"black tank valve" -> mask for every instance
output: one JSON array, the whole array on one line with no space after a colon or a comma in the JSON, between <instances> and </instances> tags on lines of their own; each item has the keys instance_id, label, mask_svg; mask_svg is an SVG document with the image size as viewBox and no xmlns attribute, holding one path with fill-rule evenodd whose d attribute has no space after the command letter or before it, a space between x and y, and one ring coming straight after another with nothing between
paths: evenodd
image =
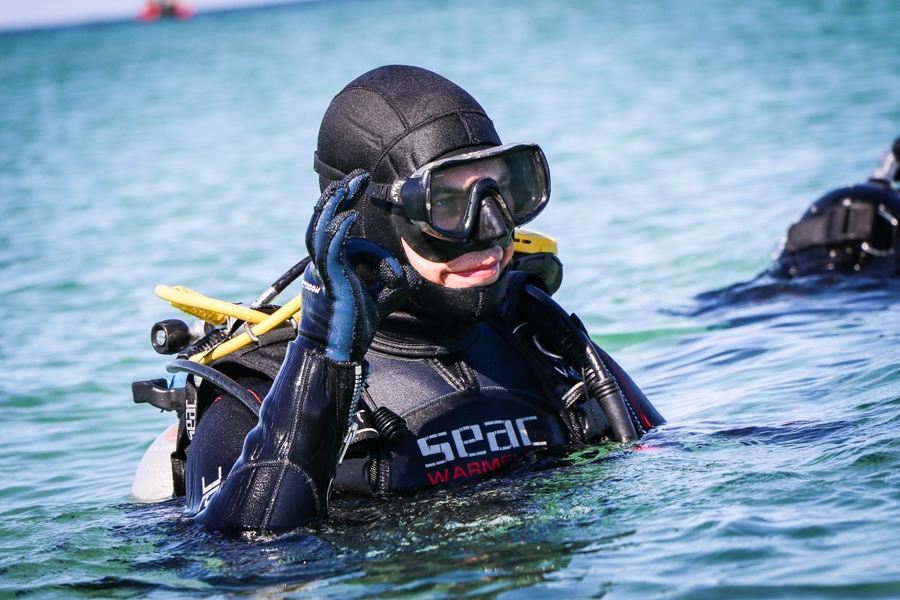
<instances>
[{"instance_id":1,"label":"black tank valve","mask_svg":"<svg viewBox=\"0 0 900 600\"><path fill-rule=\"evenodd\" d=\"M154 349L158 353L168 355L175 354L183 350L190 344L191 338L188 325L181 320L173 319L169 319L155 323L151 330L151 343Z\"/></svg>"}]
</instances>

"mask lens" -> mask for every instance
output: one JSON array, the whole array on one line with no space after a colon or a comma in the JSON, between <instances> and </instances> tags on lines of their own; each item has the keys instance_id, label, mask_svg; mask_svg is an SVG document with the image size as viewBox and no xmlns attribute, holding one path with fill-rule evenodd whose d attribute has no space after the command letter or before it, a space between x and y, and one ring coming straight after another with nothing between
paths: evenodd
<instances>
[{"instance_id":1,"label":"mask lens","mask_svg":"<svg viewBox=\"0 0 900 600\"><path fill-rule=\"evenodd\" d=\"M530 220L543 208L549 197L549 186L542 156L536 147L524 147L513 151L463 162L453 162L432 170L430 181L430 214L432 227L447 234L460 234L466 229L470 214L476 207L478 199L470 198L472 187L480 181L487 179L495 181L500 189L501 201L512 220L511 226L519 225Z\"/></svg>"},{"instance_id":2,"label":"mask lens","mask_svg":"<svg viewBox=\"0 0 900 600\"><path fill-rule=\"evenodd\" d=\"M437 173L432 176L431 208L430 212L433 227L441 231L452 233L456 233L462 230L465 222L465 217L468 210L468 195L466 191L454 177L455 173Z\"/></svg>"},{"instance_id":3,"label":"mask lens","mask_svg":"<svg viewBox=\"0 0 900 600\"><path fill-rule=\"evenodd\" d=\"M534 149L524 149L517 152L496 158L504 164L500 172L504 173L503 179L497 179L504 201L517 226L531 219L546 202L548 198L542 162Z\"/></svg>"}]
</instances>

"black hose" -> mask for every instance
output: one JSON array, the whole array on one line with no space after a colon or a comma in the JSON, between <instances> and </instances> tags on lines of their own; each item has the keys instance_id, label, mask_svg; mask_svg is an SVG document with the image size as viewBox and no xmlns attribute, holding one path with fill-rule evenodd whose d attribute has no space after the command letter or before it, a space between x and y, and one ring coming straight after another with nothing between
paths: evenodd
<instances>
[{"instance_id":1,"label":"black hose","mask_svg":"<svg viewBox=\"0 0 900 600\"><path fill-rule=\"evenodd\" d=\"M225 375L213 368L187 360L176 359L166 363L166 370L171 373L183 372L198 376L209 382L228 394L236 398L258 417L260 412L260 402L245 388Z\"/></svg>"},{"instance_id":2,"label":"black hose","mask_svg":"<svg viewBox=\"0 0 900 600\"><path fill-rule=\"evenodd\" d=\"M614 376L609 373L589 339L587 339L586 350L586 363L584 371L584 379L590 395L598 401L609 422L617 441L624 442L634 440L639 437L634 425L633 415ZM586 339L587 335L581 332Z\"/></svg>"},{"instance_id":3,"label":"black hose","mask_svg":"<svg viewBox=\"0 0 900 600\"><path fill-rule=\"evenodd\" d=\"M582 371L589 396L596 400L610 424L614 440L621 442L627 442L638 438L631 412L615 378L605 366L587 334L575 325L571 317L547 294L535 286L526 283L519 299L518 313L557 343L566 362Z\"/></svg>"},{"instance_id":4,"label":"black hose","mask_svg":"<svg viewBox=\"0 0 900 600\"><path fill-rule=\"evenodd\" d=\"M188 347L178 354L178 359L186 359L202 352L206 352L211 350L220 344L228 338L230 334L226 329L220 328L211 330L207 335Z\"/></svg>"},{"instance_id":5,"label":"black hose","mask_svg":"<svg viewBox=\"0 0 900 600\"><path fill-rule=\"evenodd\" d=\"M305 257L286 272L271 286L279 294L285 289L303 273L307 266L311 261L311 257Z\"/></svg>"},{"instance_id":6,"label":"black hose","mask_svg":"<svg viewBox=\"0 0 900 600\"><path fill-rule=\"evenodd\" d=\"M267 304L281 293L303 273L308 265L311 261L311 257L306 257L293 266L273 283L259 298L253 302L252 306L256 307Z\"/></svg>"}]
</instances>

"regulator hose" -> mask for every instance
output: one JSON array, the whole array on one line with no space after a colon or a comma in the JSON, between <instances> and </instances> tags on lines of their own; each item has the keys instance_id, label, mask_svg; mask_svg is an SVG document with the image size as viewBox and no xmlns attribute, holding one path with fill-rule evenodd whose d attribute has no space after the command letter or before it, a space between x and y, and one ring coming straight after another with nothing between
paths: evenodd
<instances>
[{"instance_id":1,"label":"regulator hose","mask_svg":"<svg viewBox=\"0 0 900 600\"><path fill-rule=\"evenodd\" d=\"M557 344L559 350L567 363L581 369L588 396L594 398L599 404L610 425L613 437L617 442L627 442L638 438L632 413L615 378L607 369L587 334L574 323L572 318L547 294L534 285L524 284L518 303L517 312Z\"/></svg>"},{"instance_id":2,"label":"regulator hose","mask_svg":"<svg viewBox=\"0 0 900 600\"><path fill-rule=\"evenodd\" d=\"M283 291L304 272L307 266L311 261L310 257L306 257L298 262L280 277L251 304L251 307L256 308L260 306L268 304Z\"/></svg>"},{"instance_id":3,"label":"regulator hose","mask_svg":"<svg viewBox=\"0 0 900 600\"><path fill-rule=\"evenodd\" d=\"M228 330L221 329L215 329L192 345L182 351L178 356L179 359L188 359L196 355L210 351L225 341L229 336Z\"/></svg>"},{"instance_id":4,"label":"regulator hose","mask_svg":"<svg viewBox=\"0 0 900 600\"><path fill-rule=\"evenodd\" d=\"M181 359L176 359L166 363L166 370L170 373L183 372L198 376L214 385L226 393L234 397L243 404L258 417L260 412L260 402L245 388L216 369L187 360Z\"/></svg>"}]
</instances>

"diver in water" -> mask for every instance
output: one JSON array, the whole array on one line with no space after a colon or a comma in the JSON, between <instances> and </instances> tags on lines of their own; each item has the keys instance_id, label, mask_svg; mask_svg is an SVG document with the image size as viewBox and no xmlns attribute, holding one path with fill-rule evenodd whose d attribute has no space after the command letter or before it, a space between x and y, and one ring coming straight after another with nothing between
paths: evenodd
<instances>
[{"instance_id":1,"label":"diver in water","mask_svg":"<svg viewBox=\"0 0 900 600\"><path fill-rule=\"evenodd\" d=\"M840 188L827 193L811 205L798 222L790 227L783 250L770 269L769 274L776 279L784 279L823 274L857 275L875 278L888 278L900 275L900 255L897 251L900 198L897 191L900 186L900 137L885 154L867 183Z\"/></svg>"},{"instance_id":2,"label":"diver in water","mask_svg":"<svg viewBox=\"0 0 900 600\"><path fill-rule=\"evenodd\" d=\"M503 144L481 106L461 88L433 72L409 66L384 66L358 77L333 99L321 123L314 163L322 192L305 236L311 262L302 274L302 315L296 331L287 326L260 337L255 346L211 363L230 382L216 387L206 379L192 394L191 408L182 415L178 450L173 456L176 477L183 475L187 514L202 525L244 529L287 529L325 515L332 490L379 492L423 488L489 476L543 448L633 440L664 421L630 377L588 337L582 323L549 298L560 284L560 263L512 264L514 229L535 219L550 199L549 171L542 150L533 143ZM222 393L231 383L250 393Z\"/></svg>"}]
</instances>

